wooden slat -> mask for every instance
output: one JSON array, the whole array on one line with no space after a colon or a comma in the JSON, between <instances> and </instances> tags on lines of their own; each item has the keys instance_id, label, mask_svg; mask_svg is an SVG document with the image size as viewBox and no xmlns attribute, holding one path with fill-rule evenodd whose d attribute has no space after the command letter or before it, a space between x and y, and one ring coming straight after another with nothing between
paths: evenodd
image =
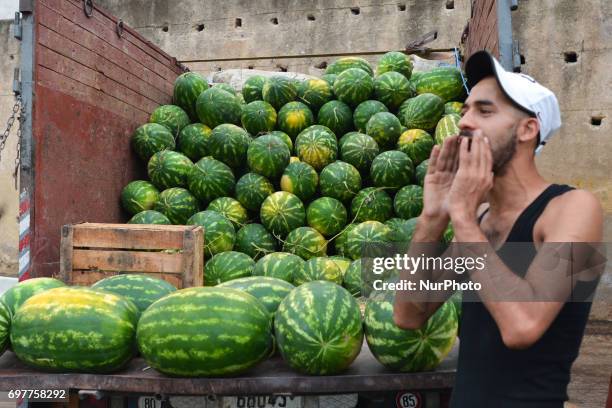
<instances>
[{"instance_id":1,"label":"wooden slat","mask_svg":"<svg viewBox=\"0 0 612 408\"><path fill-rule=\"evenodd\" d=\"M73 254L73 269L95 269L109 271L142 272L154 272L175 273L179 274L183 273L184 268L182 255L177 253L173 254L157 252L142 252L134 251L92 250L74 249Z\"/></svg>"},{"instance_id":2,"label":"wooden slat","mask_svg":"<svg viewBox=\"0 0 612 408\"><path fill-rule=\"evenodd\" d=\"M158 230L153 234L148 230L110 229L101 229L97 230L89 228L80 228L76 227L74 233L73 244L75 248L87 247L92 248L142 249L181 249L183 246L183 233L180 231L162 231Z\"/></svg>"},{"instance_id":3,"label":"wooden slat","mask_svg":"<svg viewBox=\"0 0 612 408\"><path fill-rule=\"evenodd\" d=\"M144 224L140 224L98 223L89 222L77 224L74 226L79 229L106 230L124 230L163 231L175 231L182 232L186 230L200 230L202 227L194 225L164 225Z\"/></svg>"},{"instance_id":4,"label":"wooden slat","mask_svg":"<svg viewBox=\"0 0 612 408\"><path fill-rule=\"evenodd\" d=\"M200 253L196 252L192 257L191 262L193 264L194 276L193 286L204 286L204 269L205 255L203 249ZM204 230L202 227L200 230L194 230L194 248L204 248L205 243Z\"/></svg>"},{"instance_id":5,"label":"wooden slat","mask_svg":"<svg viewBox=\"0 0 612 408\"><path fill-rule=\"evenodd\" d=\"M60 265L59 278L65 282L69 280L70 275L73 269L72 265L73 255L73 225L66 225L62 227L62 234L60 246Z\"/></svg>"}]
</instances>

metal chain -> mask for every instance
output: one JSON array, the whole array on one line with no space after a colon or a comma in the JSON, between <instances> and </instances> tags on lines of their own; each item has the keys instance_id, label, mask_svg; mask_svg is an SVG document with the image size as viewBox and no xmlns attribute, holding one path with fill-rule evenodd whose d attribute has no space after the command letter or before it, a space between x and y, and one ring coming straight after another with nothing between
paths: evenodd
<instances>
[{"instance_id":1,"label":"metal chain","mask_svg":"<svg viewBox=\"0 0 612 408\"><path fill-rule=\"evenodd\" d=\"M17 135L18 139L17 144L17 154L15 162L15 170L13 174L15 181L15 188L17 188L17 177L19 165L20 155L21 130L23 121L25 120L23 112L23 108L21 96L17 94L15 103L13 107L11 115L7 121L6 129L4 131L0 136L0 162L1 160L1 155L5 147L6 142L16 119L20 122L17 131Z\"/></svg>"}]
</instances>

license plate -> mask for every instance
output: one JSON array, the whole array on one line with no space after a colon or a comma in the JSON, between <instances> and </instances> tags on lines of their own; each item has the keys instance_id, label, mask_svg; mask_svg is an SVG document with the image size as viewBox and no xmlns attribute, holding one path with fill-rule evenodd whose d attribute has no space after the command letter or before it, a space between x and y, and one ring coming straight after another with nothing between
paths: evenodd
<instances>
[{"instance_id":1,"label":"license plate","mask_svg":"<svg viewBox=\"0 0 612 408\"><path fill-rule=\"evenodd\" d=\"M223 397L222 408L303 408L303 402L302 397L296 396L279 396L262 395L258 396L237 396Z\"/></svg>"}]
</instances>

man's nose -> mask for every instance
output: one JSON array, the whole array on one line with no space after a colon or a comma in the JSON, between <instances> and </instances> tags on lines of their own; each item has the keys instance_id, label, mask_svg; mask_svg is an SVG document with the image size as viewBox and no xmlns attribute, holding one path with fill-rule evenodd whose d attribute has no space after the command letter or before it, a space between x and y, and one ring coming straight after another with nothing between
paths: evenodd
<instances>
[{"instance_id":1,"label":"man's nose","mask_svg":"<svg viewBox=\"0 0 612 408\"><path fill-rule=\"evenodd\" d=\"M458 126L460 130L462 130L466 129L471 130L475 129L475 124L473 119L473 115L468 111L463 114L463 115L458 123Z\"/></svg>"}]
</instances>

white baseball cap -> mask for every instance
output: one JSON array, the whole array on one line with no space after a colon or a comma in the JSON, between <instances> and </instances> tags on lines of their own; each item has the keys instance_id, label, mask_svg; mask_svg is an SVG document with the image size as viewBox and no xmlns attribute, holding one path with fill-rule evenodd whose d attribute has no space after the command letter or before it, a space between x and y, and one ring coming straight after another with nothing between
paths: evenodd
<instances>
[{"instance_id":1,"label":"white baseball cap","mask_svg":"<svg viewBox=\"0 0 612 408\"><path fill-rule=\"evenodd\" d=\"M546 143L561 126L560 108L555 94L549 89L543 86L526 74L506 71L496 58L486 51L482 50L475 53L468 59L465 65L465 70L467 78L467 84L470 89L486 76L494 75L500 87L506 96L520 109L538 119L540 127L540 134L539 145L536 150L537 155Z\"/></svg>"}]
</instances>

